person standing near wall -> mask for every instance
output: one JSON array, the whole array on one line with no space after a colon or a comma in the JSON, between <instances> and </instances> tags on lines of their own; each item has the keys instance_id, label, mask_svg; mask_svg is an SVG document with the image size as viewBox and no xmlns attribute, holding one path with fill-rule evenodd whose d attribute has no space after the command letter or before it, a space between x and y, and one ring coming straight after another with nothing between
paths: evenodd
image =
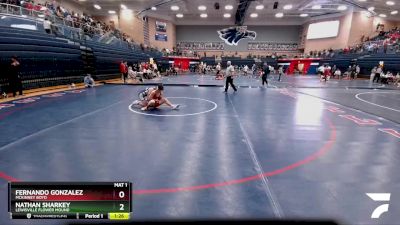
<instances>
[{"instance_id":1,"label":"person standing near wall","mask_svg":"<svg viewBox=\"0 0 400 225\"><path fill-rule=\"evenodd\" d=\"M126 63L123 61L122 60L119 66L119 68L123 82L124 83L126 83L126 81L128 70Z\"/></svg>"},{"instance_id":2,"label":"person standing near wall","mask_svg":"<svg viewBox=\"0 0 400 225\"><path fill-rule=\"evenodd\" d=\"M284 73L283 68L283 66L279 66L278 73L279 73L278 80L279 81L281 81L281 77Z\"/></svg>"},{"instance_id":3,"label":"person standing near wall","mask_svg":"<svg viewBox=\"0 0 400 225\"><path fill-rule=\"evenodd\" d=\"M23 95L22 88L22 82L19 75L20 65L20 64L16 56L13 56L11 59L11 63L9 69L9 87L13 94L13 97L16 97L16 93L18 90L19 94L19 95Z\"/></svg>"}]
</instances>

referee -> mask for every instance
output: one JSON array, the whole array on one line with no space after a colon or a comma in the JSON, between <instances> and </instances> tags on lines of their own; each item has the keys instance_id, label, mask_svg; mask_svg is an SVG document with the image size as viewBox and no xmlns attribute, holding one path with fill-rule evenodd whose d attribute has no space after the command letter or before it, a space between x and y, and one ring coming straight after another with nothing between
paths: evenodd
<instances>
[{"instance_id":1,"label":"referee","mask_svg":"<svg viewBox=\"0 0 400 225\"><path fill-rule=\"evenodd\" d=\"M232 64L231 66L231 61L227 61L226 78L225 90L224 93L228 93L227 92L230 84L236 93L237 89L233 83L233 77L235 70L234 72L234 68Z\"/></svg>"},{"instance_id":2,"label":"referee","mask_svg":"<svg viewBox=\"0 0 400 225\"><path fill-rule=\"evenodd\" d=\"M268 83L267 78L270 73L270 68L268 64L266 63L264 63L262 77L262 85L264 88L264 83L267 84L268 87Z\"/></svg>"}]
</instances>

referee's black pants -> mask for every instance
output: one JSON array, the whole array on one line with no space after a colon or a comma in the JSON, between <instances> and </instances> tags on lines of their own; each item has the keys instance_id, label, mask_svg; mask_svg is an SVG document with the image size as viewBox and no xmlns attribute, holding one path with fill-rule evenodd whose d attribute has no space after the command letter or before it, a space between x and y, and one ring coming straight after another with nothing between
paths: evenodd
<instances>
[{"instance_id":1,"label":"referee's black pants","mask_svg":"<svg viewBox=\"0 0 400 225\"><path fill-rule=\"evenodd\" d=\"M267 75L262 75L262 83L263 87L265 82L268 86Z\"/></svg>"},{"instance_id":2,"label":"referee's black pants","mask_svg":"<svg viewBox=\"0 0 400 225\"><path fill-rule=\"evenodd\" d=\"M379 82L380 78L380 73L376 73L373 79L373 81L374 83L376 79L377 84Z\"/></svg>"},{"instance_id":3,"label":"referee's black pants","mask_svg":"<svg viewBox=\"0 0 400 225\"><path fill-rule=\"evenodd\" d=\"M234 91L238 91L237 90L234 84L233 85L233 80L232 76L228 76L226 79L225 90L226 93L228 90L229 85L231 85L234 90Z\"/></svg>"}]
</instances>

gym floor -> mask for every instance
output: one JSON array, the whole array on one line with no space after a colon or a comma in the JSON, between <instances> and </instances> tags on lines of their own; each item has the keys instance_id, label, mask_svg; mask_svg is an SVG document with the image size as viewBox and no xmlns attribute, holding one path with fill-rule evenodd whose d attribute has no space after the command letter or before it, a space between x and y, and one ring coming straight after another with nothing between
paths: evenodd
<instances>
[{"instance_id":1,"label":"gym floor","mask_svg":"<svg viewBox=\"0 0 400 225\"><path fill-rule=\"evenodd\" d=\"M158 110L143 112L131 104L145 86L108 84L96 88L61 92L0 104L0 197L0 224L62 224L66 221L11 221L7 212L7 181L132 181L134 185L133 220L164 219L230 219L281 218L332 219L343 224L400 224L400 127L400 91L392 86L371 85L368 80L331 80L323 84L315 76L299 77L284 77L280 83L271 75L269 88L259 88L261 83L258 79L247 77L236 78L235 82L240 88L236 94L230 89L228 94L222 93L224 81L216 81L212 76L192 75L182 75L155 81L165 83L165 95L174 103L181 104L181 108L177 111L162 107ZM370 199L365 193L391 193L389 210L378 219L371 219L371 212L381 204Z\"/></svg>"}]
</instances>

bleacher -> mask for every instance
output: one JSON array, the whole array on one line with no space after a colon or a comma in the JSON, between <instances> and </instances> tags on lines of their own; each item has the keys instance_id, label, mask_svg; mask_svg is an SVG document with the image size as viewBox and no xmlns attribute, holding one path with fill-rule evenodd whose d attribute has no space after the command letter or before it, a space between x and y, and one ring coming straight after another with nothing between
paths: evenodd
<instances>
[{"instance_id":1,"label":"bleacher","mask_svg":"<svg viewBox=\"0 0 400 225\"><path fill-rule=\"evenodd\" d=\"M62 39L50 36L43 32L4 27L0 27L0 67L6 70L10 63L11 56L17 56L21 63L21 69L20 74L23 81L24 88L27 89L38 87L49 86L75 82L81 80L81 76L83 72L83 63L81 59L81 53L80 46L66 39ZM3 82L5 81L5 76L2 76Z\"/></svg>"},{"instance_id":2,"label":"bleacher","mask_svg":"<svg viewBox=\"0 0 400 225\"><path fill-rule=\"evenodd\" d=\"M369 55L358 59L357 62L360 66L362 75L363 74L369 74L373 67L379 65L379 62L382 61L384 62L384 69L385 71L398 72L400 71L400 54L391 54L377 53L379 54Z\"/></svg>"},{"instance_id":3,"label":"bleacher","mask_svg":"<svg viewBox=\"0 0 400 225\"><path fill-rule=\"evenodd\" d=\"M9 17L5 20L0 22L0 67L4 71L9 67L11 56L17 56L21 64L20 74L23 81L23 88L28 89L81 82L86 73L91 73L96 79L107 79L119 77L119 63L123 60L131 63L135 63L143 61L148 61L151 56L157 60L161 58L162 54L156 51L144 51L138 46L128 46L127 43L120 40L110 44L98 42L86 37L84 41L75 39L70 35L64 35L65 32L50 35L45 32L41 22L13 16ZM7 86L7 75L0 76L0 86ZM14 28L10 26L14 26L22 28ZM60 28L64 31L69 29Z\"/></svg>"},{"instance_id":4,"label":"bleacher","mask_svg":"<svg viewBox=\"0 0 400 225\"><path fill-rule=\"evenodd\" d=\"M276 65L277 67L277 60L273 58L262 58L258 60L258 61L252 58L249 58L243 59L239 57L221 57L221 66L225 67L228 60L229 62L230 60L233 65L243 66L246 65L251 68L253 64L267 63L267 64L275 67ZM213 57L204 57L200 59L200 61L205 63L208 65L212 65L212 66L217 64L218 60L217 60Z\"/></svg>"},{"instance_id":5,"label":"bleacher","mask_svg":"<svg viewBox=\"0 0 400 225\"><path fill-rule=\"evenodd\" d=\"M369 76L370 72L372 68L378 65L380 61L384 61L384 70L387 71L397 72L400 71L400 54L392 53L386 53L380 52L376 54L359 53L347 54L341 54L331 58L326 58L321 60L320 63L323 64L327 63L331 65L331 66L336 65L342 72L347 70L349 66L353 63L357 63L361 68L360 74L367 76Z\"/></svg>"}]
</instances>

